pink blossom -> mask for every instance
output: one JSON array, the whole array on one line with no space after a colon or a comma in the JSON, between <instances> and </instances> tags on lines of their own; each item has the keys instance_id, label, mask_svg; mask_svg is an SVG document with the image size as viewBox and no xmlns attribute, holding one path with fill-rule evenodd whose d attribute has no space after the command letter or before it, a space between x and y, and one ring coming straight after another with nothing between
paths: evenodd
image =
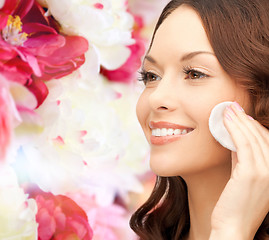
<instances>
[{"instance_id":1,"label":"pink blossom","mask_svg":"<svg viewBox=\"0 0 269 240\"><path fill-rule=\"evenodd\" d=\"M11 14L13 10L14 9L15 9L18 4L20 0L15 0L17 1L11 0L5 0L4 6L0 9L0 28L1 30L4 26L5 27L9 14Z\"/></svg>"},{"instance_id":2,"label":"pink blossom","mask_svg":"<svg viewBox=\"0 0 269 240\"><path fill-rule=\"evenodd\" d=\"M34 190L36 191L31 191L30 196L35 198L38 206L38 212L36 216L36 220L39 224L38 229L38 240L67 240L72 239L91 240L93 235L92 230L88 222L88 219L86 214L81 207L77 205L74 201L67 197L62 195L58 195L56 196L50 193L46 193L40 190Z\"/></svg>"},{"instance_id":3,"label":"pink blossom","mask_svg":"<svg viewBox=\"0 0 269 240\"><path fill-rule=\"evenodd\" d=\"M2 84L0 86L0 160L3 160L5 157L7 149L10 143L11 133L12 128L11 125L11 114L10 107L11 99L8 92L7 88L3 86L1 86ZM3 80L1 79L0 79L1 82Z\"/></svg>"},{"instance_id":4,"label":"pink blossom","mask_svg":"<svg viewBox=\"0 0 269 240\"><path fill-rule=\"evenodd\" d=\"M59 33L59 24L51 17L46 17L44 9L34 0L6 0L5 4L0 11L0 20L2 20L0 27L1 32L0 39L0 72L10 80L25 85L28 89L34 93L38 101L38 106L42 103L48 94L48 90L44 82L54 78L60 78L71 73L78 68L84 63L85 59L84 53L88 50L88 43L86 39L78 36L65 36Z\"/></svg>"},{"instance_id":5,"label":"pink blossom","mask_svg":"<svg viewBox=\"0 0 269 240\"><path fill-rule=\"evenodd\" d=\"M129 217L126 209L120 201L118 201L111 205L105 206L101 206L96 203L95 196L91 195L87 192L76 192L68 196L78 203L84 210L87 214L89 221L94 232L94 239L97 240L104 240L102 239L111 240L127 239L130 240L135 239L133 233L128 224Z\"/></svg>"},{"instance_id":6,"label":"pink blossom","mask_svg":"<svg viewBox=\"0 0 269 240\"><path fill-rule=\"evenodd\" d=\"M139 68L141 65L141 58L143 55L145 51L145 41L141 36L141 29L142 29L144 25L143 23L143 19L137 16L134 16L135 20L135 25L134 30L132 34L133 38L137 41L132 45L128 46L129 50L130 48L131 53L129 57L125 63L119 68L115 70L108 70L104 68L101 69L101 73L108 78L108 80L114 82L129 83L136 79L136 72Z\"/></svg>"}]
</instances>

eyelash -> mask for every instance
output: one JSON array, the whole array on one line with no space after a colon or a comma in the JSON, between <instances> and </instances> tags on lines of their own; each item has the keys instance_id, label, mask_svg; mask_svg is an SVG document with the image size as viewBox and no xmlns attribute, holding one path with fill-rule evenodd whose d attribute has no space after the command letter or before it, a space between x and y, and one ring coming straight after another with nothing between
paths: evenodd
<instances>
[{"instance_id":1,"label":"eyelash","mask_svg":"<svg viewBox=\"0 0 269 240\"><path fill-rule=\"evenodd\" d=\"M210 76L206 74L189 66L185 66L184 68L183 66L183 72L186 76L185 79L193 80L194 81L198 79L209 77ZM157 79L155 80L149 80L149 74L152 77L158 78L162 78L157 75L151 72L146 71L142 69L142 70L138 72L140 76L138 77L138 81L143 81L144 83L145 84L149 82L157 81ZM191 74L194 74L196 75L192 75L192 77L191 78Z\"/></svg>"},{"instance_id":2,"label":"eyelash","mask_svg":"<svg viewBox=\"0 0 269 240\"><path fill-rule=\"evenodd\" d=\"M138 81L143 81L144 83L145 84L149 82L158 81L156 80L149 80L149 75L153 76L157 78L161 78L159 76L151 72L145 71L146 70L142 70L138 72L140 76L138 77Z\"/></svg>"},{"instance_id":3,"label":"eyelash","mask_svg":"<svg viewBox=\"0 0 269 240\"><path fill-rule=\"evenodd\" d=\"M186 76L190 76L185 78L186 79L194 80L194 81L198 79L209 77L210 76L204 73L189 66L185 66L187 67L183 67L183 71ZM192 78L191 79L190 74L196 74L196 77Z\"/></svg>"}]
</instances>

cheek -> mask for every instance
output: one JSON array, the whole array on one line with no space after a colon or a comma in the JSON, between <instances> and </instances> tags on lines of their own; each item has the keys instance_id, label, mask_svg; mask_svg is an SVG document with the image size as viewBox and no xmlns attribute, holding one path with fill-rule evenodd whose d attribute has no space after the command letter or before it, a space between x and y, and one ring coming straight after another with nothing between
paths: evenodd
<instances>
[{"instance_id":1,"label":"cheek","mask_svg":"<svg viewBox=\"0 0 269 240\"><path fill-rule=\"evenodd\" d=\"M237 100L238 96L241 96L241 94L238 94L235 87L234 88L233 84L219 84L224 82L222 81L218 84L212 84L211 89L209 87L202 91L199 87L195 92L189 95L194 96L191 100L187 101L183 100L184 104L183 105L189 107L184 111L189 114L190 114L190 118L194 120L198 126L201 125L204 127L204 125L208 126L208 122L212 109L218 104L225 101L233 101Z\"/></svg>"}]
</instances>

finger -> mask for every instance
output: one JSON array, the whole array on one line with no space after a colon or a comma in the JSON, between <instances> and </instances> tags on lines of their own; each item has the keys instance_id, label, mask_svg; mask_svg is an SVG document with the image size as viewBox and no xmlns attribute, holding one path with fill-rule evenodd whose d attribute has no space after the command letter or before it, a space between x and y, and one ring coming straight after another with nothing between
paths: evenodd
<instances>
[{"instance_id":1,"label":"finger","mask_svg":"<svg viewBox=\"0 0 269 240\"><path fill-rule=\"evenodd\" d=\"M254 124L256 128L262 136L265 142L267 142L269 145L269 130L257 121L253 119L252 118L252 123Z\"/></svg>"},{"instance_id":2,"label":"finger","mask_svg":"<svg viewBox=\"0 0 269 240\"><path fill-rule=\"evenodd\" d=\"M252 132L256 137L261 137L257 134L257 130L266 141L267 142L269 142L269 130L256 121L250 116L245 113L243 109L239 104L235 102L235 103L230 106L238 117L239 117L239 119L243 120Z\"/></svg>"},{"instance_id":3,"label":"finger","mask_svg":"<svg viewBox=\"0 0 269 240\"><path fill-rule=\"evenodd\" d=\"M240 126L240 123L237 117L230 107L227 107L225 111L224 112L224 123L227 129L230 134L233 141L237 150L238 160L238 162L244 164L244 166L246 162L249 162L248 165L253 165L253 163L250 159L254 158L253 151L252 147L249 140L248 140L244 129L242 130Z\"/></svg>"},{"instance_id":4,"label":"finger","mask_svg":"<svg viewBox=\"0 0 269 240\"><path fill-rule=\"evenodd\" d=\"M260 127L255 120L254 122L248 115L247 116L241 107L238 103L235 103L231 105L231 107L233 111L236 115L241 123L240 127L246 126L250 132L249 134L252 135L253 139L255 139L260 147L258 148L260 149L263 156L263 158L260 158L267 167L269 166L269 145L268 141L265 137L265 133L264 129L261 128L261 124ZM269 131L265 132L268 133L268 132Z\"/></svg>"},{"instance_id":5,"label":"finger","mask_svg":"<svg viewBox=\"0 0 269 240\"><path fill-rule=\"evenodd\" d=\"M224 123L226 124L227 128L230 133L233 140L237 149L238 158L238 162L243 164L244 166L249 168L249 166L255 167L256 169L257 165L257 161L259 166L261 161L264 165L264 156L260 146L257 139L242 120L238 117L237 112L233 111L232 107L228 107L225 112L225 117L226 121ZM239 111L242 112L242 110ZM238 111L240 110L235 110Z\"/></svg>"},{"instance_id":6,"label":"finger","mask_svg":"<svg viewBox=\"0 0 269 240\"><path fill-rule=\"evenodd\" d=\"M256 128L260 135L261 136L260 141L262 147L264 152L266 164L269 170L269 130L259 123L259 122L255 120L251 122Z\"/></svg>"}]
</instances>

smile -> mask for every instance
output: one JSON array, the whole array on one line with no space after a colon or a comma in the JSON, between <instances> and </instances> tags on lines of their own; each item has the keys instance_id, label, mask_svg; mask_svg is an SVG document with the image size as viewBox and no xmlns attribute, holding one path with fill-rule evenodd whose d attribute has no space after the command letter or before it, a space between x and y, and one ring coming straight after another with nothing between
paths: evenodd
<instances>
[{"instance_id":1,"label":"smile","mask_svg":"<svg viewBox=\"0 0 269 240\"><path fill-rule=\"evenodd\" d=\"M185 135L193 130L190 129L175 129L175 130L171 128L168 129L164 128L161 129L159 128L155 129L153 129L152 132L152 136L161 137L167 136L180 135Z\"/></svg>"},{"instance_id":2,"label":"smile","mask_svg":"<svg viewBox=\"0 0 269 240\"><path fill-rule=\"evenodd\" d=\"M194 130L193 128L182 126L180 125L167 122L150 122L149 127L150 125L151 131L151 136L150 140L152 144L157 145L161 145L175 141L186 135Z\"/></svg>"}]
</instances>

